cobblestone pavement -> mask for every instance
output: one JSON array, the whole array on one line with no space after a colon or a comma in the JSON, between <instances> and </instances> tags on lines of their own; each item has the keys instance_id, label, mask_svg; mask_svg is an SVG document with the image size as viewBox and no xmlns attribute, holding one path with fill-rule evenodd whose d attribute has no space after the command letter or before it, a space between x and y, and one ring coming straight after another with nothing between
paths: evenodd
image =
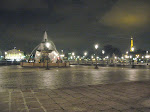
<instances>
[{"instance_id":1,"label":"cobblestone pavement","mask_svg":"<svg viewBox=\"0 0 150 112\"><path fill-rule=\"evenodd\" d=\"M139 81L143 81L150 80L150 69L134 69L130 68L112 67L99 67L99 69L94 69L94 66L72 66L68 68L52 68L49 70L45 70L45 68L23 68L20 66L0 66L0 90L1 88L12 89L18 89L31 88L46 89L44 88L50 89L54 89L68 87L73 87L82 86L93 85L104 84L113 83L124 82Z\"/></svg>"},{"instance_id":2,"label":"cobblestone pavement","mask_svg":"<svg viewBox=\"0 0 150 112\"><path fill-rule=\"evenodd\" d=\"M143 82L128 82L111 84L101 85L86 86L76 87L65 88L55 89L21 89L1 89L0 92L0 112L150 112L150 83L149 81L145 81Z\"/></svg>"}]
</instances>

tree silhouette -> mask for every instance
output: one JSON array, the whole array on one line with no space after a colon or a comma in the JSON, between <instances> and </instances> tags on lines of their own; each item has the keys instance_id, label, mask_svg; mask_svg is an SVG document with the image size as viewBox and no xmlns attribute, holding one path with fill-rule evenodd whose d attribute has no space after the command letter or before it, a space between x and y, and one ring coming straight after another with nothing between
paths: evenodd
<instances>
[{"instance_id":1,"label":"tree silhouette","mask_svg":"<svg viewBox=\"0 0 150 112\"><path fill-rule=\"evenodd\" d=\"M114 47L111 45L108 45L104 46L105 55L110 56L108 57L112 57L113 53L117 56L119 56L119 58L122 54L119 48Z\"/></svg>"}]
</instances>

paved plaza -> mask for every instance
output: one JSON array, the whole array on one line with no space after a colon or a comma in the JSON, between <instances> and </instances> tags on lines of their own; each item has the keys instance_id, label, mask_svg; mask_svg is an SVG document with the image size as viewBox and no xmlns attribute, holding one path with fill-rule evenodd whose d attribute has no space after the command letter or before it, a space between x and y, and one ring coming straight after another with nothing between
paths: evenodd
<instances>
[{"instance_id":1,"label":"paved plaza","mask_svg":"<svg viewBox=\"0 0 150 112\"><path fill-rule=\"evenodd\" d=\"M0 67L0 112L150 112L150 69L138 69L124 68L104 67L97 70L93 69L93 67L79 66L73 66L70 68L54 68L50 70L46 70L37 68L22 68L19 66L7 66L3 67Z\"/></svg>"},{"instance_id":2,"label":"paved plaza","mask_svg":"<svg viewBox=\"0 0 150 112\"><path fill-rule=\"evenodd\" d=\"M57 89L23 89L25 90L18 89L12 90L14 89L8 89L4 91L4 90L0 92L0 112L150 112L150 82L131 82L129 83L118 83L114 84L98 85L82 87L65 88Z\"/></svg>"}]
</instances>

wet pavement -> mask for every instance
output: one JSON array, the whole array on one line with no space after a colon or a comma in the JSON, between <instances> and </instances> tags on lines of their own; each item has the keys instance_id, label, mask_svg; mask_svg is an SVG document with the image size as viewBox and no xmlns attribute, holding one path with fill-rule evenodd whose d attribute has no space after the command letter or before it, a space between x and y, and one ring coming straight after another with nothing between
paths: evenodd
<instances>
[{"instance_id":1,"label":"wet pavement","mask_svg":"<svg viewBox=\"0 0 150 112\"><path fill-rule=\"evenodd\" d=\"M53 89L67 87L73 87L80 86L93 85L102 84L115 83L124 82L137 81L141 81L150 80L150 69L134 69L130 68L110 67L98 67L100 68L95 70L93 66L72 66L68 68L52 68L49 70L45 70L45 68L23 68L19 66L0 66L0 87L1 89L5 88L12 89L34 88L41 89L45 89L45 88L49 89Z\"/></svg>"},{"instance_id":2,"label":"wet pavement","mask_svg":"<svg viewBox=\"0 0 150 112\"><path fill-rule=\"evenodd\" d=\"M106 67L99 67L99 69L95 69L91 66L72 66L68 68L53 68L50 70L46 70L43 68L23 68L19 66L1 66L0 69L0 112L150 112L150 69L134 69L128 68Z\"/></svg>"}]
</instances>

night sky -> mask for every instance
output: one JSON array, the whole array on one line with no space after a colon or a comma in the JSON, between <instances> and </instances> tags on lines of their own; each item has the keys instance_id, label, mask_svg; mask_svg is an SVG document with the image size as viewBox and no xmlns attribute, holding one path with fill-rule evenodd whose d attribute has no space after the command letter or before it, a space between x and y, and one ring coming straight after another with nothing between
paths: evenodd
<instances>
[{"instance_id":1,"label":"night sky","mask_svg":"<svg viewBox=\"0 0 150 112\"><path fill-rule=\"evenodd\" d=\"M86 51L93 51L94 47L92 46L97 42L100 46L100 50L105 45L109 44L119 48L124 52L128 50L130 46L130 42L131 34L134 38L134 44L136 49L150 50L150 0L0 0L0 51L9 50L13 48L13 47L30 53L35 46L41 42L45 31L47 31L49 37L55 44L59 52L62 49L67 52L72 51L79 53Z\"/></svg>"}]
</instances>

